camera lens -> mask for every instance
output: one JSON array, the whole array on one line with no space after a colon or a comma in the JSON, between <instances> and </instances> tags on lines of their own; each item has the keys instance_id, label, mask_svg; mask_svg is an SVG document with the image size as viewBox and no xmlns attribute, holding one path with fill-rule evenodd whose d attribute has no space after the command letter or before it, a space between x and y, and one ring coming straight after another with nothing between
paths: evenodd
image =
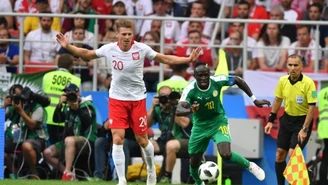
<instances>
[{"instance_id":1,"label":"camera lens","mask_svg":"<svg viewBox=\"0 0 328 185\"><path fill-rule=\"evenodd\" d=\"M162 104L167 104L168 102L168 97L166 96L159 96L159 102Z\"/></svg>"},{"instance_id":2,"label":"camera lens","mask_svg":"<svg viewBox=\"0 0 328 185\"><path fill-rule=\"evenodd\" d=\"M78 98L76 94L74 93L69 93L65 96L67 96L67 101L72 102L76 102Z\"/></svg>"}]
</instances>

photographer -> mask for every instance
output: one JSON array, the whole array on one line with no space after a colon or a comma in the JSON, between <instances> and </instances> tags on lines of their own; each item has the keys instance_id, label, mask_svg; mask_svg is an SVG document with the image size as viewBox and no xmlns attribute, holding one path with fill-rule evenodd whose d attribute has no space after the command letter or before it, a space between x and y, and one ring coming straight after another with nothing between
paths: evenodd
<instances>
[{"instance_id":1,"label":"photographer","mask_svg":"<svg viewBox=\"0 0 328 185\"><path fill-rule=\"evenodd\" d=\"M12 173L16 176L16 170L13 164L9 154L14 153L18 148L22 150L23 154L25 160L28 164L32 174L37 176L36 168L36 164L37 160L41 155L41 153L45 147L47 138L48 136L45 130L44 123L46 118L46 114L44 109L41 104L37 103L35 100L35 94L27 87L23 88L19 85L13 85L10 90L10 95L11 105L8 104L8 97L6 101L8 109L13 108L6 116L8 122L10 122L6 132L7 137L6 141L5 156L6 165Z\"/></svg>"},{"instance_id":2,"label":"photographer","mask_svg":"<svg viewBox=\"0 0 328 185\"><path fill-rule=\"evenodd\" d=\"M97 136L96 110L91 101L91 99L85 98L80 97L79 89L76 85L71 83L66 86L58 104L55 110L53 117L53 122L58 123L65 122L65 124L63 136L63 140L54 144L47 148L44 152L44 156L47 162L55 168L59 168L59 170L63 173L62 180L74 180L76 179L74 171L72 172L73 163L74 159L79 157L79 155L84 154L91 155L92 149ZM66 167L59 161L62 151L65 155L65 161Z\"/></svg>"},{"instance_id":3,"label":"photographer","mask_svg":"<svg viewBox=\"0 0 328 185\"><path fill-rule=\"evenodd\" d=\"M151 108L148 113L148 119L149 127L151 127L154 123L158 122L160 131L161 131L161 136L156 140L152 140L152 144L154 145L154 153L163 155L166 153L165 150L166 144L169 140L174 139L178 139L182 137L181 126L184 128L187 133L190 133L191 126L189 117L174 117L175 107L177 105L177 101L180 97L180 94L176 92L172 92L171 88L167 86L162 86L158 92L159 96L155 96L153 99L153 103ZM183 143L180 143L180 147L187 145L188 141ZM177 152L180 149L178 148Z\"/></svg>"}]
</instances>

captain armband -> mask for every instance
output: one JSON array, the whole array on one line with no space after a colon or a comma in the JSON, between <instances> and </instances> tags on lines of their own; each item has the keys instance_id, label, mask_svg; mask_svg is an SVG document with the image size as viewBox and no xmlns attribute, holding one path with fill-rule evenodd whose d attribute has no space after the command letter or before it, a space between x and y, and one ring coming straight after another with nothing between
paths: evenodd
<instances>
[{"instance_id":1,"label":"captain armband","mask_svg":"<svg viewBox=\"0 0 328 185\"><path fill-rule=\"evenodd\" d=\"M273 123L277 116L277 114L272 112L270 112L270 115L268 121L269 122Z\"/></svg>"}]
</instances>

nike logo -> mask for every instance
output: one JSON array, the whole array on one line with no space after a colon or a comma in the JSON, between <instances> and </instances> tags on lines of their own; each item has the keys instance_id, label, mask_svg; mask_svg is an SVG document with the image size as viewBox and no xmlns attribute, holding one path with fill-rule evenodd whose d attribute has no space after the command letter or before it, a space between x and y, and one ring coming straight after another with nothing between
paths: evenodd
<instances>
[{"instance_id":1,"label":"nike logo","mask_svg":"<svg viewBox=\"0 0 328 185\"><path fill-rule=\"evenodd\" d=\"M198 96L197 98L201 100L202 100L202 97Z\"/></svg>"},{"instance_id":2,"label":"nike logo","mask_svg":"<svg viewBox=\"0 0 328 185\"><path fill-rule=\"evenodd\" d=\"M141 129L142 133L143 132L148 128L143 128L145 129Z\"/></svg>"},{"instance_id":3,"label":"nike logo","mask_svg":"<svg viewBox=\"0 0 328 185\"><path fill-rule=\"evenodd\" d=\"M225 137L230 138L228 135L224 134Z\"/></svg>"}]
</instances>

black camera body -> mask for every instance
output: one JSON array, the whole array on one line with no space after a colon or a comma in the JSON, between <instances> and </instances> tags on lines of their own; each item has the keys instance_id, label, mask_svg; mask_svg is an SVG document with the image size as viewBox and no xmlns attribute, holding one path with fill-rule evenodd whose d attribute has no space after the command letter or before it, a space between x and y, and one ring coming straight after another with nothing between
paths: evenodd
<instances>
[{"instance_id":1,"label":"black camera body","mask_svg":"<svg viewBox=\"0 0 328 185\"><path fill-rule=\"evenodd\" d=\"M67 92L65 96L67 97L67 101L72 102L77 102L78 98L77 94L74 92L68 92L68 94Z\"/></svg>"},{"instance_id":2,"label":"black camera body","mask_svg":"<svg viewBox=\"0 0 328 185\"><path fill-rule=\"evenodd\" d=\"M181 96L180 93L179 93L175 91L171 92L168 96L164 95L162 95L158 96L159 101L161 104L165 104L169 103L174 105L178 103L178 99L179 100Z\"/></svg>"},{"instance_id":3,"label":"black camera body","mask_svg":"<svg viewBox=\"0 0 328 185\"><path fill-rule=\"evenodd\" d=\"M11 100L16 104L19 104L22 99L21 95L19 94L14 94L10 96Z\"/></svg>"}]
</instances>

